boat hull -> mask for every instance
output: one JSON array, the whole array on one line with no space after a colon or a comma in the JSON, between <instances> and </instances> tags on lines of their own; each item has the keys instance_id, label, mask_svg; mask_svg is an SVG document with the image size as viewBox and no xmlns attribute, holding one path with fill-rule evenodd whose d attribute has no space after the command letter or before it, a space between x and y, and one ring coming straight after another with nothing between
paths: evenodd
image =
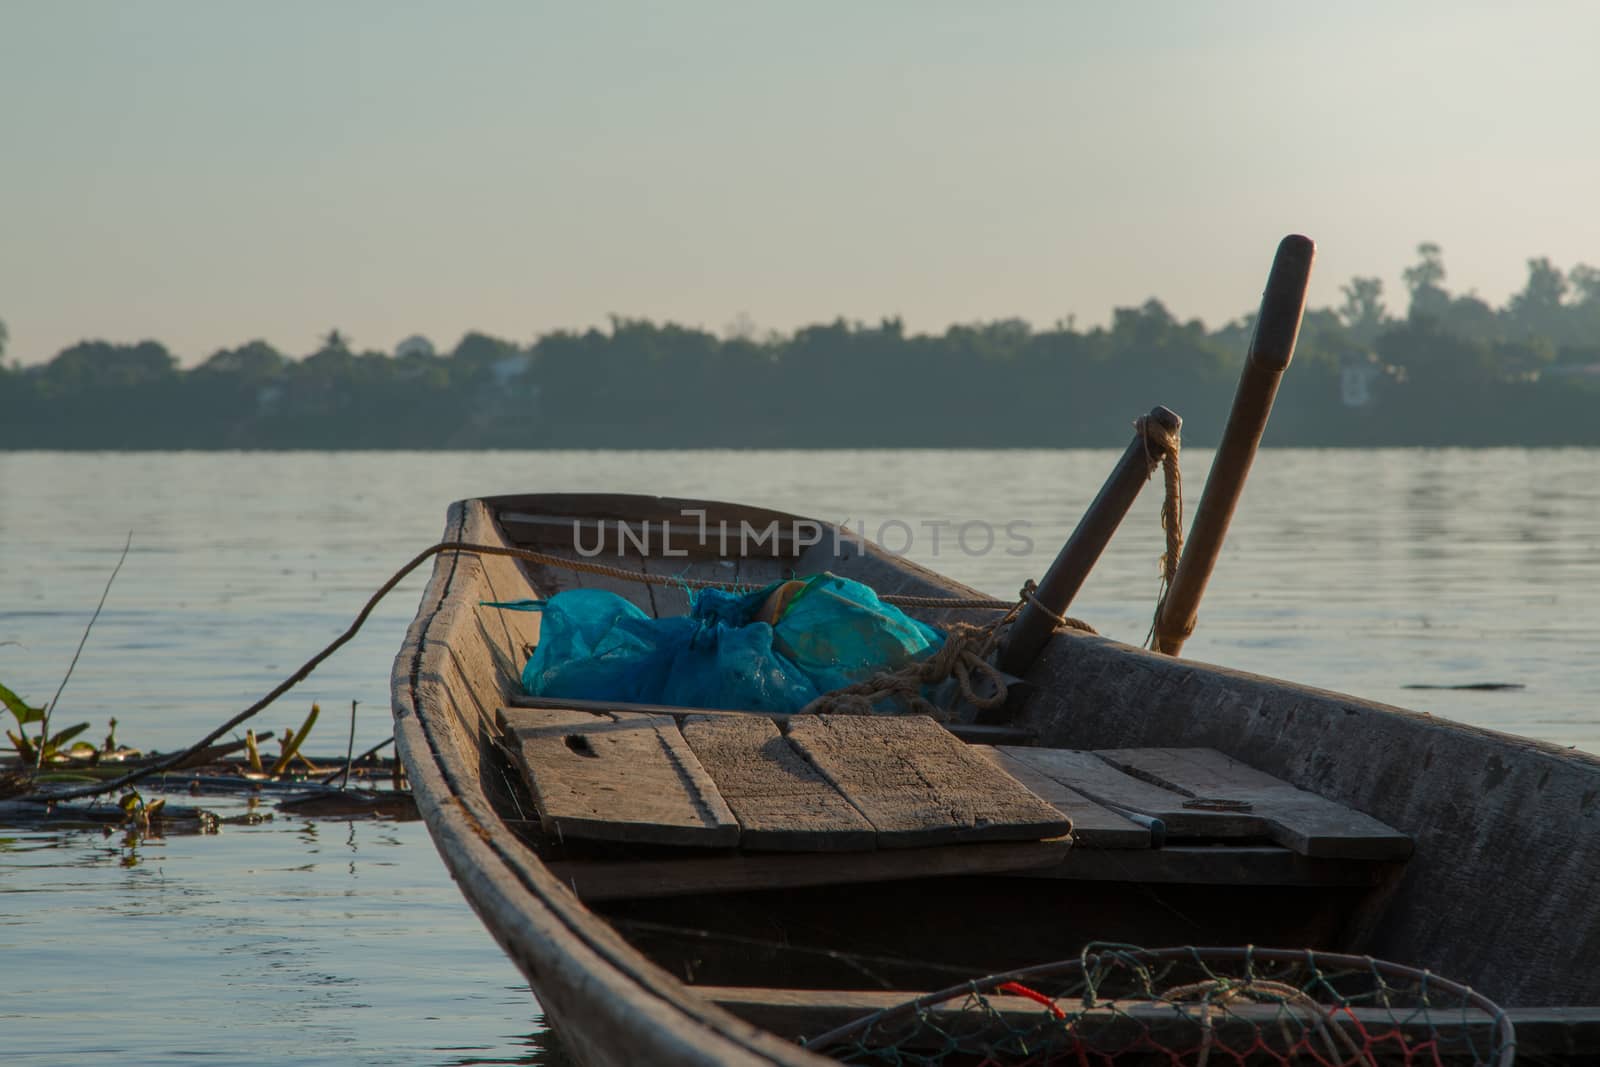
<instances>
[{"instance_id":1,"label":"boat hull","mask_svg":"<svg viewBox=\"0 0 1600 1067\"><path fill-rule=\"evenodd\" d=\"M1143 746L1203 746L1371 815L1416 837L1416 856L1369 893L1340 933L1341 948L1436 970L1511 1006L1578 1006L1600 1002L1600 898L1590 890L1600 876L1600 761L1591 756L1295 684L1149 653L1102 638L1063 632L1055 636L1019 686L1008 711L1045 746L1104 749ZM548 595L553 578L512 558L458 550L440 555L392 674L397 746L421 813L445 863L485 925L522 972L573 1057L587 1064L815 1064L829 1062L726 1011L651 959L565 885L516 830L535 819L500 746L495 717L519 692L520 665L538 638L538 615L497 611L483 604ZM534 496L462 501L449 509L445 540L512 548L527 541L509 536L501 516L538 514L643 521L699 508L713 522L806 521L755 508L646 497ZM927 596L976 596L973 591L874 547L791 545L795 554L742 572L747 584L770 572L834 570L887 592ZM934 623L972 614L915 611ZM1575 1026L1596 1013L1573 1007Z\"/></svg>"}]
</instances>

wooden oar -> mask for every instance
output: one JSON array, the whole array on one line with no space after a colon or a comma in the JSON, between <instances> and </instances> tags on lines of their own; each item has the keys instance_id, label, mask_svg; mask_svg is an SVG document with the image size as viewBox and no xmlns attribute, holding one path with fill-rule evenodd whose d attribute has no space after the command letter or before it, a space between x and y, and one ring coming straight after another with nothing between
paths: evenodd
<instances>
[{"instance_id":1,"label":"wooden oar","mask_svg":"<svg viewBox=\"0 0 1600 1067\"><path fill-rule=\"evenodd\" d=\"M1141 427L1039 584L1032 600L1023 607L998 655L996 665L1004 674L1021 675L1054 631L1058 623L1140 491L1162 459L1163 449L1155 445ZM1147 419L1174 436L1181 430L1182 419L1170 410L1159 405L1151 411Z\"/></svg>"},{"instance_id":2,"label":"wooden oar","mask_svg":"<svg viewBox=\"0 0 1600 1067\"><path fill-rule=\"evenodd\" d=\"M1268 420L1282 374L1292 358L1302 318L1315 248L1314 242L1302 235L1289 235L1280 242L1268 280L1246 362L1227 423L1170 589L1166 593L1154 630L1155 649L1176 656L1194 628L1199 603L1214 566Z\"/></svg>"}]
</instances>

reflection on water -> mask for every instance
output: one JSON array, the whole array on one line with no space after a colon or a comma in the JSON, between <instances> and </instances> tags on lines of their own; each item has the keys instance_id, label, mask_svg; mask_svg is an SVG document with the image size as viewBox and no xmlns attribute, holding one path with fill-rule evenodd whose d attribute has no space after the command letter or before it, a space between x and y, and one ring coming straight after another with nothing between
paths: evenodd
<instances>
[{"instance_id":1,"label":"reflection on water","mask_svg":"<svg viewBox=\"0 0 1600 1067\"><path fill-rule=\"evenodd\" d=\"M912 556L993 595L1012 596L1024 577L1037 577L1117 459L1108 451L368 454L0 454L0 643L0 680L36 702L53 692L129 529L134 546L60 706L66 721L118 719L121 739L148 749L182 746L258 697L344 628L369 592L420 547L437 540L449 500L495 492L604 489L740 500L873 528L894 519L916 531ZM281 816L257 825L224 824L220 834L135 840L94 831L0 830L0 954L8 979L0 1010L7 1062L167 1063L196 1055L217 1063L560 1063L526 988L447 878L420 823L312 821ZM1260 458L1186 654L1600 751L1600 680L1587 665L1600 614L1600 493L1593 451L1267 451ZM357 751L388 738L387 674L422 585L418 575L382 604L362 634L255 725L297 727L312 699L330 709L358 699ZM1151 484L1072 608L1111 636L1138 642L1148 628L1162 547L1157 483ZM932 551L935 523L1025 523L1033 554L967 554L948 537ZM308 744L313 754L345 751L345 726L329 715ZM1192 509L1210 456L1195 449L1183 455ZM1407 690L1408 684L1520 683L1514 691Z\"/></svg>"},{"instance_id":2,"label":"reflection on water","mask_svg":"<svg viewBox=\"0 0 1600 1067\"><path fill-rule=\"evenodd\" d=\"M500 1067L504 1065L526 1065L530 1067L572 1067L572 1061L566 1052L558 1033L542 1026L523 1036L517 1044L508 1043L505 1053L486 1058L476 1054L470 1054L458 1059L448 1059L441 1062L452 1067ZM518 1047L524 1050L521 1054L517 1054Z\"/></svg>"},{"instance_id":3,"label":"reflection on water","mask_svg":"<svg viewBox=\"0 0 1600 1067\"><path fill-rule=\"evenodd\" d=\"M9 831L0 844L0 955L7 963L8 989L0 1004L8 1062L54 1063L101 1055L109 1062L161 1064L198 1055L219 1062L559 1064L544 1033L526 986L462 903L419 823L297 820L280 816L252 825L225 823L220 834L133 835L119 828ZM206 803L224 815L244 807L241 801L207 797Z\"/></svg>"}]
</instances>

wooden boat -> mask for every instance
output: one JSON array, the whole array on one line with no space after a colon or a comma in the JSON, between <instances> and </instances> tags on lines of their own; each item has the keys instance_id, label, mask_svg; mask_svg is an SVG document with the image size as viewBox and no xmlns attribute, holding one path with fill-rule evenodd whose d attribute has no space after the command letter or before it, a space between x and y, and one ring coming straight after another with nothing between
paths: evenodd
<instances>
[{"instance_id":1,"label":"wooden boat","mask_svg":"<svg viewBox=\"0 0 1600 1067\"><path fill-rule=\"evenodd\" d=\"M392 675L398 746L422 814L459 887L529 983L572 1056L584 1064L823 1064L826 1050L798 1042L917 993L1043 961L1076 958L1087 944L1281 946L1378 957L1464 983L1506 1008L1522 1062L1600 1063L1600 761L1591 755L1275 679L1194 663L1072 630L1056 631L1013 688L1005 723L960 722L927 743L960 796L939 826L915 823L927 810L893 811L896 787L855 795L845 763L906 741L887 735L828 755L791 720L619 706L584 707L524 697L518 676L539 635L539 617L484 606L583 586L613 589L653 615L683 613L688 598L663 575L756 585L829 570L888 594L972 599L974 591L819 522L820 539L794 535L796 516L730 504L636 496L534 495L466 500L449 509L445 540L490 547L441 553ZM800 750L812 762L792 773L867 817L861 826L806 821L828 805L783 807L770 777ZM1049 806L1063 822L985 809L1002 779ZM699 728L722 721L757 770L729 770ZM907 611L936 625L995 618L993 612L920 606ZM718 539L717 530L766 529L779 531L752 553ZM595 548L611 572L586 574L562 564ZM975 762L1010 773L986 779Z\"/></svg>"}]
</instances>

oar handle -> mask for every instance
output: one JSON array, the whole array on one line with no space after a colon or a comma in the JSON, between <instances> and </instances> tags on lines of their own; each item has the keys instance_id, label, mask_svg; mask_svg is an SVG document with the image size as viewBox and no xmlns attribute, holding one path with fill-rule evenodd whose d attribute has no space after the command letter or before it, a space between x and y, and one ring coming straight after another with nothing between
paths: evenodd
<instances>
[{"instance_id":1,"label":"oar handle","mask_svg":"<svg viewBox=\"0 0 1600 1067\"><path fill-rule=\"evenodd\" d=\"M1282 375L1291 361L1301 323L1315 250L1314 242L1302 235L1289 235L1280 242L1267 283L1252 340L1233 405L1176 572L1154 629L1155 649L1176 656L1195 626L1199 602L1211 575L1269 417Z\"/></svg>"},{"instance_id":2,"label":"oar handle","mask_svg":"<svg viewBox=\"0 0 1600 1067\"><path fill-rule=\"evenodd\" d=\"M1021 676L1052 634L1089 573L1164 454L1165 448L1157 443L1156 436L1142 425L1037 587L1031 600L1023 606L995 662L1002 672ZM1182 419L1169 409L1158 405L1148 414L1147 421L1175 438L1181 429Z\"/></svg>"}]
</instances>

